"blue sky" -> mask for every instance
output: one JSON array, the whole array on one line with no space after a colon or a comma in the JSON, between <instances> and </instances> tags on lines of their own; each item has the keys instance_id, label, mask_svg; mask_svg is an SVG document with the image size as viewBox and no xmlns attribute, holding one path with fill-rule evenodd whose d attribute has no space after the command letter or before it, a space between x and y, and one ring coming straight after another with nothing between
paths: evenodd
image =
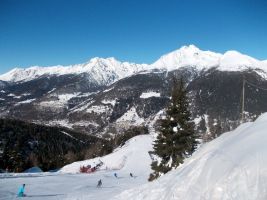
<instances>
[{"instance_id":1,"label":"blue sky","mask_svg":"<svg viewBox=\"0 0 267 200\"><path fill-rule=\"evenodd\" d=\"M234 49L260 59L267 59L267 1L263 0L83 0L0 0L0 73L4 73L15 67L26 67L34 65L44 66L61 64L65 65L85 62L93 57L114 57L120 60L141 63L152 63L163 54L179 48L184 45L194 44L201 49L222 52Z\"/></svg>"}]
</instances>

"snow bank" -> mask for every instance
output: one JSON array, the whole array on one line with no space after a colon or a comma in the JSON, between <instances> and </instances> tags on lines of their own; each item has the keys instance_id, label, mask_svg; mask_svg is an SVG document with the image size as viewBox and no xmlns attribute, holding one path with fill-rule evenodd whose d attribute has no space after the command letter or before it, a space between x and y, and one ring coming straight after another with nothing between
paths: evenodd
<instances>
[{"instance_id":1,"label":"snow bank","mask_svg":"<svg viewBox=\"0 0 267 200\"><path fill-rule=\"evenodd\" d=\"M132 172L137 175L144 175L148 177L150 170L151 159L148 152L152 150L152 140L153 142L152 136L148 135L140 135L133 138L126 142L126 144L120 148L118 148L112 153L103 157L99 157L92 159L83 161L75 162L71 164L64 166L59 172L66 173L78 173L81 166L85 166L89 165L94 166L102 160L103 164L99 170L120 170L121 172L125 172L129 173Z\"/></svg>"},{"instance_id":2,"label":"snow bank","mask_svg":"<svg viewBox=\"0 0 267 200\"><path fill-rule=\"evenodd\" d=\"M225 200L229 199L244 200L260 200L267 199L267 156L267 144L266 146L267 136L266 132L267 126L267 112L258 118L254 123L246 123L240 126L234 131L225 133L211 142L204 145L190 158L186 160L184 164L177 169L169 173L155 181L144 185L138 188L132 189L124 192L115 198L117 200L127 199L128 200L176 200L180 199L189 200Z\"/></svg>"},{"instance_id":3,"label":"snow bank","mask_svg":"<svg viewBox=\"0 0 267 200\"><path fill-rule=\"evenodd\" d=\"M33 167L31 168L30 168L24 171L24 173L38 173L43 172L42 169L41 169L38 167Z\"/></svg>"}]
</instances>

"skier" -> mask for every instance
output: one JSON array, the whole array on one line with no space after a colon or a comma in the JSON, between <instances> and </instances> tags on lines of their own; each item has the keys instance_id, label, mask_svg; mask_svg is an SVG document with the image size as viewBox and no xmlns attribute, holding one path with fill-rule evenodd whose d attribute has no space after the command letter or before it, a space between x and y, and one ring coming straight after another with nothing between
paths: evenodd
<instances>
[{"instance_id":1,"label":"skier","mask_svg":"<svg viewBox=\"0 0 267 200\"><path fill-rule=\"evenodd\" d=\"M17 196L20 197L25 197L26 195L24 193L25 188L25 184L24 184L19 188Z\"/></svg>"},{"instance_id":2,"label":"skier","mask_svg":"<svg viewBox=\"0 0 267 200\"><path fill-rule=\"evenodd\" d=\"M97 187L101 187L102 186L102 182L101 178L98 182Z\"/></svg>"},{"instance_id":3,"label":"skier","mask_svg":"<svg viewBox=\"0 0 267 200\"><path fill-rule=\"evenodd\" d=\"M118 178L117 173L114 173L114 175L117 179Z\"/></svg>"},{"instance_id":4,"label":"skier","mask_svg":"<svg viewBox=\"0 0 267 200\"><path fill-rule=\"evenodd\" d=\"M133 177L133 175L134 174L130 173L130 176Z\"/></svg>"}]
</instances>

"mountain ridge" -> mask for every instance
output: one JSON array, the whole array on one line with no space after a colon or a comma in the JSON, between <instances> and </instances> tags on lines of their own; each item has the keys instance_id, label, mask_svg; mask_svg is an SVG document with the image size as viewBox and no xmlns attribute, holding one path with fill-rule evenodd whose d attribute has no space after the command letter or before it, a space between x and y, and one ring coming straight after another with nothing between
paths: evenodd
<instances>
[{"instance_id":1,"label":"mountain ridge","mask_svg":"<svg viewBox=\"0 0 267 200\"><path fill-rule=\"evenodd\" d=\"M105 58L95 57L84 63L65 66L60 65L43 67L38 66L34 66L27 68L15 68L6 73L0 75L0 80L10 82L28 81L42 76L74 74L78 74L87 73L92 75L96 82L106 85L109 85L122 78L144 71L148 71L156 69L164 69L170 71L183 67L190 66L194 66L199 71L208 69L216 66L221 71L241 71L250 68L258 69L267 74L267 60L259 60L234 50L227 51L223 54L210 51L204 51L193 45L189 45L187 46L183 46L179 49L173 51L162 56L152 64L140 64L129 62L122 62L112 57ZM112 77L111 81L108 77Z\"/></svg>"}]
</instances>

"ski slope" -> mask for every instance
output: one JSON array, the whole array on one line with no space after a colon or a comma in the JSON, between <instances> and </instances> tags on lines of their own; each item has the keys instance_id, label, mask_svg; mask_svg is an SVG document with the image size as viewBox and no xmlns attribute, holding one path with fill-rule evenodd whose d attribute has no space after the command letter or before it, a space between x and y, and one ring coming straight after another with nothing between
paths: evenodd
<instances>
[{"instance_id":1,"label":"ski slope","mask_svg":"<svg viewBox=\"0 0 267 200\"><path fill-rule=\"evenodd\" d=\"M29 195L23 199L50 200L86 200L90 199L105 200L189 200L267 200L267 145L265 144L267 140L267 112L258 118L255 122L245 123L233 131L225 133L216 139L202 146L192 157L187 159L183 165L151 183L147 183L151 160L148 153L152 148L153 137L150 135L145 135L137 136L129 140L123 147L116 149L113 153L103 157L73 163L64 167L58 173L10 174L0 174L0 200L9 200L16 199L16 193L20 184L26 183L26 195ZM82 174L78 173L80 166L89 164L93 165L99 163L100 159L104 164L101 166L101 170L92 174ZM98 179L102 179L103 185L100 189L96 187ZM134 178L129 176L130 171L134 174ZM118 175L118 178L114 177L115 171Z\"/></svg>"},{"instance_id":2,"label":"ski slope","mask_svg":"<svg viewBox=\"0 0 267 200\"><path fill-rule=\"evenodd\" d=\"M151 171L150 169L151 159L148 152L152 150L152 145L153 139L151 135L141 135L132 138L128 141L122 147L115 149L113 153L105 156L83 161L75 162L71 164L67 165L60 170L61 173L78 173L81 166L85 166L89 165L94 166L102 161L103 165L100 168L100 170L119 170L121 174L121 172L128 173L132 172L136 175L144 176L148 177Z\"/></svg>"},{"instance_id":3,"label":"ski slope","mask_svg":"<svg viewBox=\"0 0 267 200\"><path fill-rule=\"evenodd\" d=\"M133 189L126 191L114 198L117 200L172 200L260 200L267 200L267 137L267 112L258 118L255 122L243 124L233 131L225 133L211 142L204 145L190 158L180 167L155 181Z\"/></svg>"},{"instance_id":4,"label":"ski slope","mask_svg":"<svg viewBox=\"0 0 267 200\"><path fill-rule=\"evenodd\" d=\"M27 199L32 200L87 200L91 199L104 200L110 199L116 195L124 191L142 184L146 183L150 172L151 159L148 153L152 148L153 137L150 135L141 135L133 138L126 142L124 146L116 149L113 153L103 157L73 163L64 167L58 173L40 173L0 174L0 200L11 200L16 199L16 193L20 185L24 183L26 184L26 191L27 197L23 198L25 200ZM100 171L90 174L78 174L80 166L91 164L93 166L99 162L100 159L104 164L101 167ZM101 188L97 188L96 186L99 179L101 179L103 184ZM130 177L129 173L133 173L134 177ZM117 172L118 178L113 175Z\"/></svg>"}]
</instances>

